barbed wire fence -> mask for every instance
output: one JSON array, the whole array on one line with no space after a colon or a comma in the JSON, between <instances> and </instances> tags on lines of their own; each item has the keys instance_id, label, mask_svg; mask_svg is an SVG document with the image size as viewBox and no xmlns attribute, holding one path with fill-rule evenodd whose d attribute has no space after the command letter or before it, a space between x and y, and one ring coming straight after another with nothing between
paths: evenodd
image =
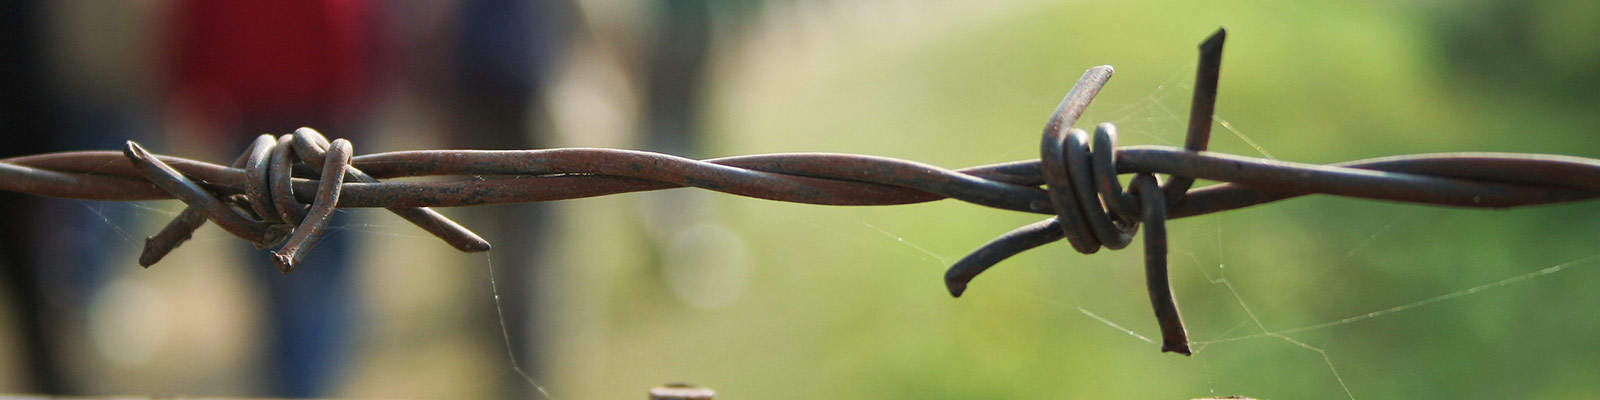
<instances>
[{"instance_id":1,"label":"barbed wire fence","mask_svg":"<svg viewBox=\"0 0 1600 400\"><path fill-rule=\"evenodd\" d=\"M277 137L262 134L231 165L153 154L131 140L122 151L78 151L0 159L0 190L63 198L122 201L179 199L188 205L171 223L147 239L139 263L148 268L188 239L193 231L208 221L270 253L283 273L291 272L313 245L336 208L383 207L464 252L481 252L492 247L483 238L429 208L560 200L686 187L777 201L836 206L900 205L951 199L999 209L1051 216L1000 236L953 264L944 277L951 296L961 296L975 277L1012 255L1063 239L1082 254L1128 246L1143 224L1147 288L1163 337L1162 350L1190 355L1190 346L1167 276L1166 221L1242 208L1306 195L1319 194L1444 206L1494 209L1581 201L1600 197L1600 159L1557 155L1508 153L1443 153L1404 155L1316 165L1207 152L1225 32L1220 30L1202 43L1185 146L1116 146L1116 126L1102 122L1091 132L1072 127L1114 72L1110 66L1090 67L1063 99L1044 128L1040 158L951 170L912 161L856 154L812 153L765 154L696 160L652 152L594 148L522 150L419 150L353 156L353 147L344 138L330 141L310 127ZM380 178L470 176L474 179L387 183ZM1221 183L1192 189L1197 178ZM1119 176L1134 174L1125 190Z\"/></svg>"}]
</instances>

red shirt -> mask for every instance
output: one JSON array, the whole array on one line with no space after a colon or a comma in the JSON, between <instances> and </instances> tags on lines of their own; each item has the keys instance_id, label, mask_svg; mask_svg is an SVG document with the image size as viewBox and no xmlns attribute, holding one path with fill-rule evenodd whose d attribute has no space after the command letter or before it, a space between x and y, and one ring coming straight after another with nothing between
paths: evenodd
<instances>
[{"instance_id":1,"label":"red shirt","mask_svg":"<svg viewBox=\"0 0 1600 400\"><path fill-rule=\"evenodd\" d=\"M238 118L300 118L335 117L361 102L369 85L370 62L374 47L371 5L359 0L318 0L234 1L180 0L170 19L168 49L169 83L178 101L191 111L209 113L211 118L235 119L224 123L239 123Z\"/></svg>"}]
</instances>

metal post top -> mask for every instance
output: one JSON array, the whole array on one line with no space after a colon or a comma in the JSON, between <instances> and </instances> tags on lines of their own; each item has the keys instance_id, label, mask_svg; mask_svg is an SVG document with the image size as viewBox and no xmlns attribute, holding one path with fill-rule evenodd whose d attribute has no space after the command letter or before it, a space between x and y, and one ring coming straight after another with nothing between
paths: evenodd
<instances>
[{"instance_id":1,"label":"metal post top","mask_svg":"<svg viewBox=\"0 0 1600 400\"><path fill-rule=\"evenodd\" d=\"M712 400L715 395L714 390L687 383L669 383L662 386L654 388L650 390L650 400Z\"/></svg>"}]
</instances>

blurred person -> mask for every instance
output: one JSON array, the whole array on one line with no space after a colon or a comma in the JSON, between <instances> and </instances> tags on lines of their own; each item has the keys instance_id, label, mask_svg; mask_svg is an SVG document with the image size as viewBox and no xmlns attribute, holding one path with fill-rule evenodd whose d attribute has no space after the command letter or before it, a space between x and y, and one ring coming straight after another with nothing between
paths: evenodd
<instances>
[{"instance_id":1,"label":"blurred person","mask_svg":"<svg viewBox=\"0 0 1600 400\"><path fill-rule=\"evenodd\" d=\"M529 149L549 147L550 134L545 128L545 95L550 71L562 54L568 28L563 22L570 13L570 5L558 0L469 0L460 2L453 28L448 74L436 80L450 85L444 91L447 146L452 148ZM539 302L543 300L535 290L553 220L548 207L537 203L479 208L464 212L484 223L479 224L495 245L495 267L501 276L498 291L501 310L488 319L502 317L514 344L507 352L529 377L541 376L535 357L541 350ZM524 398L529 390L520 383L505 386L507 398ZM482 330L484 335L499 335L496 330ZM497 342L500 337L486 337Z\"/></svg>"},{"instance_id":2,"label":"blurred person","mask_svg":"<svg viewBox=\"0 0 1600 400\"><path fill-rule=\"evenodd\" d=\"M642 134L646 146L652 150L689 157L698 156L702 134L699 122L703 98L706 65L711 43L711 2L706 0L686 0L682 1L665 1L653 3L654 31L649 33L642 51L647 63L642 77L645 91Z\"/></svg>"},{"instance_id":3,"label":"blurred person","mask_svg":"<svg viewBox=\"0 0 1600 400\"><path fill-rule=\"evenodd\" d=\"M645 149L689 158L705 158L705 131L702 123L710 55L714 48L713 26L718 22L733 27L726 32L738 32L739 18L761 2L757 1L686 0L654 2L649 4L650 25L636 50L644 63L636 74L642 88L639 135ZM742 292L749 267L742 256L725 256L743 254L743 237L724 226L709 201L712 194L699 191L669 190L641 194L645 199L640 205L644 215L644 236L653 246L654 265L663 285L681 301L696 307L721 307L737 299Z\"/></svg>"},{"instance_id":4,"label":"blurred person","mask_svg":"<svg viewBox=\"0 0 1600 400\"><path fill-rule=\"evenodd\" d=\"M355 0L290 0L269 2L182 0L173 5L166 45L170 113L183 139L211 149L221 157L231 157L259 133L286 134L301 126L311 126L332 138L359 138L374 79L373 57L379 46L374 21L377 4ZM305 397L327 395L338 381L351 353L351 327L358 315L350 262L353 243L349 235L332 234L322 237L301 267L289 275L280 275L264 255L252 249L248 255L256 280L265 287L268 329L264 369L268 396ZM333 225L339 224L343 214L335 214Z\"/></svg>"},{"instance_id":5,"label":"blurred person","mask_svg":"<svg viewBox=\"0 0 1600 400\"><path fill-rule=\"evenodd\" d=\"M0 111L0 157L59 151L115 148L123 140L142 138L150 128L146 60L140 51L149 39L143 32L152 24L148 4L89 5L25 0L10 2L0 17L0 56L0 77L6 93ZM13 327L20 332L23 391L60 394L90 391L93 385L80 378L92 368L84 359L69 359L73 347L89 342L92 304L115 275L112 267L121 264L108 258L118 246L128 246L133 239L119 228L131 222L130 207L104 207L92 201L61 202L15 193L0 194L0 212L6 217L0 227L0 268L4 268L3 283L16 317Z\"/></svg>"},{"instance_id":6,"label":"blurred person","mask_svg":"<svg viewBox=\"0 0 1600 400\"><path fill-rule=\"evenodd\" d=\"M40 197L0 192L0 213L4 213L5 223L0 223L0 254L3 258L5 291L11 298L7 301L15 310L17 329L20 334L22 367L15 370L23 374L24 392L61 393L68 391L67 383L52 354L57 336L49 331L44 308L48 303L40 279L42 252L38 251L39 239L33 232L44 221L35 221L44 208ZM46 58L43 2L20 0L10 3L0 15L0 60L0 86L6 95L0 98L0 128L8 133L0 136L0 158L44 152L50 149L49 138L56 122L44 83L46 74L44 65L37 61Z\"/></svg>"}]
</instances>

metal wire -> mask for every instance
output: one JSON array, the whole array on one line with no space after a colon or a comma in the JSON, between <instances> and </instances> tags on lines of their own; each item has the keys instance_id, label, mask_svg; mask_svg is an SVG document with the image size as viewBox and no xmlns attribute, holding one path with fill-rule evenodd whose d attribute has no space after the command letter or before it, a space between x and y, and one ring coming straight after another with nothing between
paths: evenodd
<instances>
[{"instance_id":1,"label":"metal wire","mask_svg":"<svg viewBox=\"0 0 1600 400\"><path fill-rule=\"evenodd\" d=\"M1239 209L1313 193L1454 207L1503 208L1579 201L1600 197L1600 160L1571 156L1498 153L1451 153L1404 155L1319 166L1204 152L1209 133L1224 34L1221 30L1201 45L1201 59L1186 147L1140 146L1116 148L1116 126L1101 123L1092 134L1071 127L1114 72L1108 65L1090 68L1061 102L1044 129L1040 159L951 170L911 161L852 154L802 153L754 155L698 160L651 152L589 148L493 151L463 150L404 151L353 156L349 141L331 141L307 127L279 138L263 134L230 166L150 153L131 141L123 152L85 151L33 155L0 160L0 189L56 197L97 200L182 199L189 207L157 234L147 238L140 265L152 266L207 220L261 248L270 248L281 271L290 272L314 243L334 207L384 207L463 251L487 251L491 246L479 236L428 208L558 200L684 187L691 187L768 200L827 205L896 205L950 199L1002 209L1052 216L1002 235L955 263L944 276L951 295L960 296L977 275L1010 256L1064 238L1081 253L1126 247L1143 224L1147 287L1163 337L1163 350L1189 355L1188 341L1167 277L1165 220ZM472 176L490 178L417 182L380 182L381 177ZM1190 190L1194 178L1225 182ZM1119 174L1135 174L1127 192L1120 186ZM1171 176L1164 187L1155 174Z\"/></svg>"}]
</instances>

